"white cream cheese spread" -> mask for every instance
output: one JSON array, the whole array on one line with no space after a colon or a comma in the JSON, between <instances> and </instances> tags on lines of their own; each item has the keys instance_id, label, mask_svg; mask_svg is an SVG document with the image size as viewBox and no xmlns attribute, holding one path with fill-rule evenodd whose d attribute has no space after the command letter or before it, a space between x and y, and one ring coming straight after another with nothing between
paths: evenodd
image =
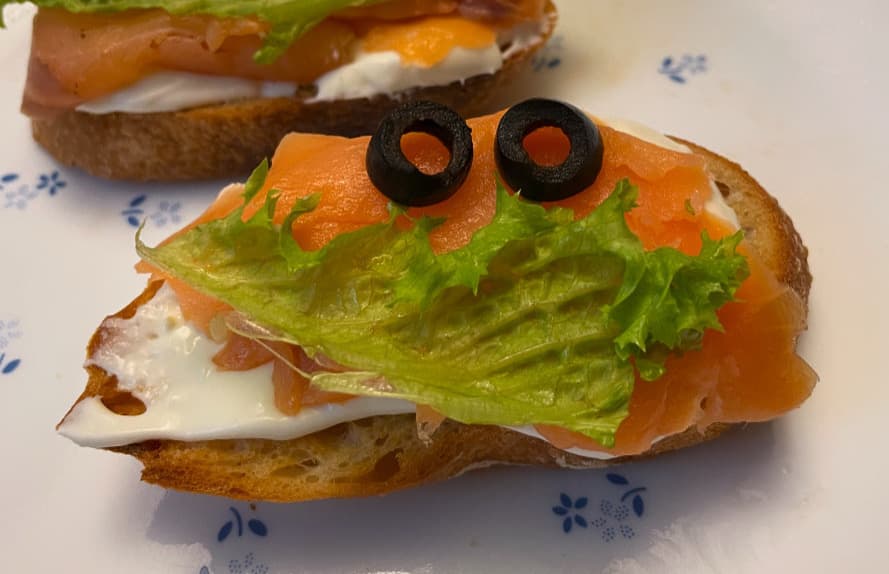
<instances>
[{"instance_id":1,"label":"white cream cheese spread","mask_svg":"<svg viewBox=\"0 0 889 574\"><path fill-rule=\"evenodd\" d=\"M732 228L736 230L740 228L740 223L734 210L729 206L715 182L711 180L711 195L704 207L705 211L722 219L730 223Z\"/></svg>"},{"instance_id":2,"label":"white cream cheese spread","mask_svg":"<svg viewBox=\"0 0 889 574\"><path fill-rule=\"evenodd\" d=\"M129 113L154 113L171 112L208 105L247 99L286 97L292 97L298 88L295 84L283 82L261 82L243 78L212 76L181 72L157 72L128 87L98 99L82 104L75 109L79 111L98 115L118 112Z\"/></svg>"},{"instance_id":3,"label":"white cream cheese spread","mask_svg":"<svg viewBox=\"0 0 889 574\"><path fill-rule=\"evenodd\" d=\"M114 414L96 397L79 402L59 427L60 433L82 445L96 447L111 447L152 439L172 439L189 441L234 438L288 439L306 435L343 422L372 416L415 412L415 406L407 401L361 397L344 403L304 409L298 416L286 416L275 407L271 364L241 372L225 372L216 368L211 358L222 348L184 320L174 291L165 285L129 319L110 319L103 325L113 333L112 344L101 348L86 364L96 366L117 377L119 389L130 393L145 404L147 410L141 415L126 416Z\"/></svg>"},{"instance_id":4,"label":"white cream cheese spread","mask_svg":"<svg viewBox=\"0 0 889 574\"><path fill-rule=\"evenodd\" d=\"M503 54L495 43L485 48L478 49L454 48L440 63L429 67L405 65L397 52L391 51L359 53L354 61L329 72L316 80L317 94L310 102L366 98L381 94L395 94L409 89L443 85L477 76L496 73L503 65Z\"/></svg>"},{"instance_id":5,"label":"white cream cheese spread","mask_svg":"<svg viewBox=\"0 0 889 574\"><path fill-rule=\"evenodd\" d=\"M671 139L657 130L636 121L620 118L609 118L599 120L606 125L618 131L626 133L644 141L671 151L688 154L692 151L686 146Z\"/></svg>"}]
</instances>

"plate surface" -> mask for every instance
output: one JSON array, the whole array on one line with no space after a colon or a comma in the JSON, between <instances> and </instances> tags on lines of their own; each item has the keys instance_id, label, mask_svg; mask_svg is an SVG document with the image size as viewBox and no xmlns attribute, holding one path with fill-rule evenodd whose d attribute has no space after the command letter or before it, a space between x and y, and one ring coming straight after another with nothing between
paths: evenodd
<instances>
[{"instance_id":1,"label":"plate surface","mask_svg":"<svg viewBox=\"0 0 889 574\"><path fill-rule=\"evenodd\" d=\"M605 471L551 471L508 468L475 473L450 482L381 498L291 505L250 504L171 492L139 483L139 463L122 456L75 447L52 430L84 385L83 347L102 317L138 294L144 280L131 271L135 225L147 218L148 241L156 241L199 212L220 187L220 182L195 185L130 185L105 183L58 165L30 140L27 121L17 113L26 63L29 9L7 10L9 29L0 33L0 116L4 130L0 146L0 435L3 457L0 485L0 554L5 572L92 572L256 574L283 572L788 572L885 571L889 551L881 533L889 502L886 487L886 326L889 322L889 236L885 232L889 198L876 166L885 165L889 124L889 37L881 30L889 18L889 4L859 0L845 2L562 0L560 31L511 98L534 94L561 97L604 116L629 117L704 144L740 162L778 198L807 242L814 276L809 332L801 339L802 352L822 377L812 399L800 410L772 424L750 426L709 445Z\"/></svg>"}]
</instances>

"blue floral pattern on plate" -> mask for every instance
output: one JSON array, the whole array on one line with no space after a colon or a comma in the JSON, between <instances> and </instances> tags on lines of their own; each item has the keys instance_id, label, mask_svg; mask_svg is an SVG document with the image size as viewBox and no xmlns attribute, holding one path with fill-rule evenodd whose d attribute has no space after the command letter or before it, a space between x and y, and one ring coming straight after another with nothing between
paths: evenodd
<instances>
[{"instance_id":1,"label":"blue floral pattern on plate","mask_svg":"<svg viewBox=\"0 0 889 574\"><path fill-rule=\"evenodd\" d=\"M3 209L14 208L20 210L25 210L29 204L43 193L51 197L57 195L60 190L66 187L67 183L58 169L45 173L39 174L34 184L23 183L20 173L10 172L0 175L0 195Z\"/></svg>"},{"instance_id":2,"label":"blue floral pattern on plate","mask_svg":"<svg viewBox=\"0 0 889 574\"><path fill-rule=\"evenodd\" d=\"M221 526L216 535L216 541L221 544L230 539L244 537L245 533L249 533L257 537L264 538L268 536L269 530L265 523L257 518L252 518L246 521L246 532L244 526L244 519L241 512L233 506L229 506L228 510L232 517ZM251 551L241 559L233 559L228 562L228 568L229 574L266 574L269 570L268 566L256 560L255 553ZM199 574L211 574L210 567L205 565L200 569ZM252 504L251 509L256 510Z\"/></svg>"},{"instance_id":3,"label":"blue floral pattern on plate","mask_svg":"<svg viewBox=\"0 0 889 574\"><path fill-rule=\"evenodd\" d=\"M59 171L56 170L48 174L41 174L38 179L38 182L35 186L37 190L46 190L50 196L55 196L59 191L67 186L67 182L62 179Z\"/></svg>"},{"instance_id":4,"label":"blue floral pattern on plate","mask_svg":"<svg viewBox=\"0 0 889 574\"><path fill-rule=\"evenodd\" d=\"M240 512L233 506L228 509L233 516L233 520L228 520L220 529L217 535L217 540L222 543L226 540L236 527L236 536L241 537L244 535L243 520ZM257 519L249 519L247 523L248 530L257 536L264 537L268 535L268 530L265 524L261 521Z\"/></svg>"},{"instance_id":5,"label":"blue floral pattern on plate","mask_svg":"<svg viewBox=\"0 0 889 574\"><path fill-rule=\"evenodd\" d=\"M135 197L130 201L125 209L119 213L131 227L139 227L146 218L156 227L164 227L168 225L176 225L182 223L182 217L181 213L182 205L180 201L161 200L155 204L146 193Z\"/></svg>"},{"instance_id":6,"label":"blue floral pattern on plate","mask_svg":"<svg viewBox=\"0 0 889 574\"><path fill-rule=\"evenodd\" d=\"M549 40L532 59L532 69L537 72L555 69L561 65L563 61L562 56L564 49L564 37L560 35L556 35Z\"/></svg>"},{"instance_id":7,"label":"blue floral pattern on plate","mask_svg":"<svg viewBox=\"0 0 889 574\"><path fill-rule=\"evenodd\" d=\"M619 535L626 539L633 539L637 533L628 520L640 520L645 512L645 505L642 494L647 491L647 487L633 487L624 475L610 472L604 477L613 485L626 488L618 500L602 498L598 507L598 516L590 520L588 516L589 497L585 496L574 498L563 492L559 497L559 504L552 507L552 513L561 518L561 526L564 533L569 534L576 528L596 530L604 542L609 543L616 539Z\"/></svg>"},{"instance_id":8,"label":"blue floral pattern on plate","mask_svg":"<svg viewBox=\"0 0 889 574\"><path fill-rule=\"evenodd\" d=\"M267 574L269 569L266 565L256 561L254 554L251 552L246 554L243 560L231 560L229 563L229 574Z\"/></svg>"},{"instance_id":9,"label":"blue floral pattern on plate","mask_svg":"<svg viewBox=\"0 0 889 574\"><path fill-rule=\"evenodd\" d=\"M0 320L0 376L9 375L18 369L21 364L21 359L12 356L8 349L11 347L12 341L20 338L23 334L19 320Z\"/></svg>"},{"instance_id":10,"label":"blue floral pattern on plate","mask_svg":"<svg viewBox=\"0 0 889 574\"><path fill-rule=\"evenodd\" d=\"M675 58L671 56L665 57L662 61L659 69L659 73L667 77L672 81L679 84L686 84L689 76L705 73L708 69L708 63L707 56L703 54L696 55L686 54L679 58Z\"/></svg>"}]
</instances>

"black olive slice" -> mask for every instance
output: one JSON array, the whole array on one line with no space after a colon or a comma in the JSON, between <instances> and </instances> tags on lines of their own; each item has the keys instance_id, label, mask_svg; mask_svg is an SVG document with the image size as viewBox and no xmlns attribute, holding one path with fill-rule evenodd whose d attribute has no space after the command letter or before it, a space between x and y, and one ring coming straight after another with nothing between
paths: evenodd
<instances>
[{"instance_id":1,"label":"black olive slice","mask_svg":"<svg viewBox=\"0 0 889 574\"><path fill-rule=\"evenodd\" d=\"M466 179L473 162L473 145L470 129L464 120L453 110L440 104L426 101L418 101L402 105L383 118L367 149L366 166L369 177L378 190L396 203L408 206L428 206L444 201L453 195ZM402 135L420 131L436 138L450 151L450 161L444 170L435 174L425 174L407 159L401 148Z\"/></svg>"},{"instance_id":2,"label":"black olive slice","mask_svg":"<svg viewBox=\"0 0 889 574\"><path fill-rule=\"evenodd\" d=\"M536 201L556 201L576 195L594 183L602 167L604 148L598 128L583 112L568 104L548 99L530 99L513 107L506 112L498 125L495 147L495 157L500 175L510 187L520 192L521 196ZM524 146L524 139L535 130L544 127L554 127L564 132L570 143L570 153L563 163L553 166L542 166L533 161Z\"/></svg>"}]
</instances>

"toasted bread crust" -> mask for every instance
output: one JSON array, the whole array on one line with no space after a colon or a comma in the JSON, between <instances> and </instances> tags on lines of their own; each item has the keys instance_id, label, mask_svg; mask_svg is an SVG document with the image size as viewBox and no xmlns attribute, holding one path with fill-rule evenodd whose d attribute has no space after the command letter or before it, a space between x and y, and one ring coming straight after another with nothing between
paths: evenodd
<instances>
[{"instance_id":1,"label":"toasted bread crust","mask_svg":"<svg viewBox=\"0 0 889 574\"><path fill-rule=\"evenodd\" d=\"M408 99L436 101L455 109L465 117L474 117L493 111L489 107L496 96L502 93L530 63L533 55L546 42L554 27L556 15L554 7L550 2L547 13L549 23L539 41L505 60L503 67L496 74L480 75L444 86L426 87L387 96L310 103L312 93L298 94L292 98L258 99L202 107L176 112L143 114L117 113L99 115L70 110L48 117L36 117L31 119L32 133L35 140L60 162L103 178L136 181L176 181L238 177L247 174L265 158L270 158L283 137L292 132L301 132L353 136L373 133L382 117L395 106Z\"/></svg>"},{"instance_id":2,"label":"toasted bread crust","mask_svg":"<svg viewBox=\"0 0 889 574\"><path fill-rule=\"evenodd\" d=\"M759 257L781 282L792 288L807 306L812 277L807 262L808 252L791 219L772 196L738 164L691 142L673 138L687 146L707 160L707 168L729 206L734 210L745 233L745 239L754 249Z\"/></svg>"},{"instance_id":3,"label":"toasted bread crust","mask_svg":"<svg viewBox=\"0 0 889 574\"><path fill-rule=\"evenodd\" d=\"M291 502L315 499L378 495L454 477L470 470L504 464L572 468L598 468L689 446L714 438L726 430L730 425L713 425L702 433L692 429L664 440L642 455L600 461L581 457L560 450L543 441L494 426L470 426L448 421L439 428L428 445L416 438L416 424L413 415L375 417L336 426L303 438L289 441L251 440L226 440L190 443L170 441L153 441L110 449L137 457L144 465L142 480L165 487L242 499Z\"/></svg>"},{"instance_id":4,"label":"toasted bread crust","mask_svg":"<svg viewBox=\"0 0 889 574\"><path fill-rule=\"evenodd\" d=\"M715 424L701 431L695 427L659 441L643 454L601 461L582 457L557 449L544 441L494 426L466 425L447 420L427 444L417 438L415 419L410 415L372 417L358 422L344 423L309 436L286 441L254 439L194 442L152 441L109 449L138 458L144 465L142 479L165 487L252 500L291 501L381 494L452 477L472 469L499 464L515 464L578 468L596 468L643 458L694 445L715 438L734 425ZM807 252L791 222L775 200L738 165L699 146L684 142L701 155L730 206L735 210L754 250L771 271L807 302L811 279L806 259ZM100 395L123 411L139 408L115 392L116 381L99 368L89 367L89 383L81 398ZM128 317L153 296L160 284L155 283L115 317ZM101 326L90 343L89 354L104 344L110 334Z\"/></svg>"}]
</instances>

